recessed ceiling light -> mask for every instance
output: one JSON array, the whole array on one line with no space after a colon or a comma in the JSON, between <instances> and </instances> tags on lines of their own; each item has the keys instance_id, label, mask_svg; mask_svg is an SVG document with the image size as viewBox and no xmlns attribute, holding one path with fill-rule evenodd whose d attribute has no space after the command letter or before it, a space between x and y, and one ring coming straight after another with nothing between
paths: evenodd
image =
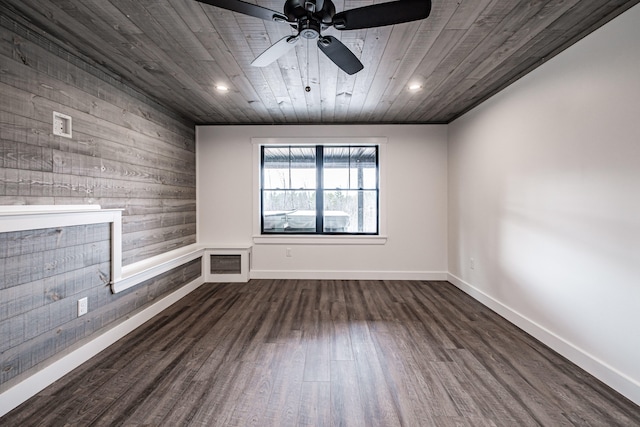
<instances>
[{"instance_id":1,"label":"recessed ceiling light","mask_svg":"<svg viewBox=\"0 0 640 427\"><path fill-rule=\"evenodd\" d=\"M410 84L408 88L410 89L408 90L415 91L420 90L422 87L422 85L418 84Z\"/></svg>"},{"instance_id":2,"label":"recessed ceiling light","mask_svg":"<svg viewBox=\"0 0 640 427\"><path fill-rule=\"evenodd\" d=\"M222 85L218 85L214 88L220 92L226 92L230 89L226 86Z\"/></svg>"}]
</instances>

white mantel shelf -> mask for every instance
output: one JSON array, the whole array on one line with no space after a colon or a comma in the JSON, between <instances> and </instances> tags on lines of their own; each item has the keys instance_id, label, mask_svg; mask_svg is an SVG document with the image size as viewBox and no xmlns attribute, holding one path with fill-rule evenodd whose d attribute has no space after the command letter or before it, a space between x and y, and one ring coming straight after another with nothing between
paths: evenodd
<instances>
[{"instance_id":1,"label":"white mantel shelf","mask_svg":"<svg viewBox=\"0 0 640 427\"><path fill-rule=\"evenodd\" d=\"M0 232L11 232L83 225L105 223L111 223L111 271L112 285L122 277L122 209L103 209L98 205L27 205L25 206L0 206Z\"/></svg>"},{"instance_id":2,"label":"white mantel shelf","mask_svg":"<svg viewBox=\"0 0 640 427\"><path fill-rule=\"evenodd\" d=\"M0 206L0 232L9 232L50 228L92 224L109 222L112 223L118 221L121 217L122 209L101 209L99 205L48 206L37 206Z\"/></svg>"}]
</instances>

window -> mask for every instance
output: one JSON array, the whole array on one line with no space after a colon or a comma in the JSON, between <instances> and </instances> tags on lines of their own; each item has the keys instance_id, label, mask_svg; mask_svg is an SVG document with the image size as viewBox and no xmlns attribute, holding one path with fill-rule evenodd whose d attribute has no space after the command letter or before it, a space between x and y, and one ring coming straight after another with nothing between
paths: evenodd
<instances>
[{"instance_id":1,"label":"window","mask_svg":"<svg viewBox=\"0 0 640 427\"><path fill-rule=\"evenodd\" d=\"M261 183L260 187L261 223L261 234L362 234L377 235L379 231L379 201L378 146L372 145L359 146L333 145L266 145L261 147Z\"/></svg>"}]
</instances>

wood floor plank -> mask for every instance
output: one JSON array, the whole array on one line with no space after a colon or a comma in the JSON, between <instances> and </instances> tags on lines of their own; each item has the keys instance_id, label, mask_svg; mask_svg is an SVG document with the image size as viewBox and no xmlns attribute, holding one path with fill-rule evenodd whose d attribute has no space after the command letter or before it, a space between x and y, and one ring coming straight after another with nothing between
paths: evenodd
<instances>
[{"instance_id":1,"label":"wood floor plank","mask_svg":"<svg viewBox=\"0 0 640 427\"><path fill-rule=\"evenodd\" d=\"M465 372L470 372L476 375L474 382L480 380L486 384L493 382L493 385L488 392L500 396L507 402L520 402L517 406L524 411L519 413L521 419L530 419L529 425L566 425L568 421L559 410L551 410L537 398L541 395L549 395L546 381L550 378L548 374L538 376L529 374L538 370L535 366L533 371L529 368L524 368L529 353L522 352L518 354L512 353L506 357L500 350L503 349L512 352L514 348L511 342L505 342L503 346L493 346L479 340L476 344L474 355L480 362L474 365L466 351L450 351L449 353L454 361L461 354L465 356L466 361L476 368L482 369L464 369ZM481 336L483 332L477 331L476 333L467 335L475 337ZM482 362L489 359L493 362L491 367L487 368L488 364ZM495 336L495 340L501 340L499 336ZM453 366L459 367L459 363Z\"/></svg>"},{"instance_id":2,"label":"wood floor plank","mask_svg":"<svg viewBox=\"0 0 640 427\"><path fill-rule=\"evenodd\" d=\"M306 355L304 368L303 381L330 381L331 339L331 321L329 311L319 311L313 310L313 318L309 325L309 331L302 336L306 344Z\"/></svg>"},{"instance_id":3,"label":"wood floor plank","mask_svg":"<svg viewBox=\"0 0 640 427\"><path fill-rule=\"evenodd\" d=\"M207 353L202 347L191 346L185 357L178 359L180 363L176 363L166 370L165 374L152 383L142 392L139 400L130 405L129 411L124 411L117 421L112 421L111 424L146 425L156 420L163 420L172 412L177 401L189 386L205 361ZM113 412L121 412L112 407ZM184 341L181 345L185 345Z\"/></svg>"},{"instance_id":4,"label":"wood floor plank","mask_svg":"<svg viewBox=\"0 0 640 427\"><path fill-rule=\"evenodd\" d=\"M488 372L484 366L471 354L466 350L452 350L452 368L460 379L462 387L469 389L476 405L481 411L484 418L491 419L498 425L513 425L523 420L528 425L538 425L535 420L521 404L515 404L508 390ZM554 423L549 425L563 425L568 421L558 416Z\"/></svg>"},{"instance_id":5,"label":"wood floor plank","mask_svg":"<svg viewBox=\"0 0 640 427\"><path fill-rule=\"evenodd\" d=\"M402 326L396 323L390 323L377 322L370 325L373 340L379 359L385 361L383 372L386 384L395 405L399 409L398 414L400 424L405 426L412 425L433 425L434 423L431 413L428 409L429 403L423 402L418 398L415 388L416 384L413 380L413 375L410 369L410 365L406 363L409 352Z\"/></svg>"},{"instance_id":6,"label":"wood floor plank","mask_svg":"<svg viewBox=\"0 0 640 427\"><path fill-rule=\"evenodd\" d=\"M0 419L1 426L115 425L140 426L493 426L549 426L582 425L626 427L640 425L640 408L578 367L446 282L327 280L253 280L245 284L205 284L145 324Z\"/></svg>"},{"instance_id":7,"label":"wood floor plank","mask_svg":"<svg viewBox=\"0 0 640 427\"><path fill-rule=\"evenodd\" d=\"M122 425L133 416L139 407L149 404L148 400L151 400L151 408L154 401L161 401L156 398L149 399L149 395L160 388L165 384L167 380L175 379L177 375L170 375L180 369L180 365L188 356L190 352L190 346L185 347L177 346L170 351L162 353L156 362L152 365L147 366L144 376L136 378L132 383L128 390L127 396L118 396L108 408L108 409L99 415L99 420L91 420L92 423L98 426L105 426ZM84 424L87 421L79 420L78 425Z\"/></svg>"},{"instance_id":8,"label":"wood floor plank","mask_svg":"<svg viewBox=\"0 0 640 427\"><path fill-rule=\"evenodd\" d=\"M278 351L278 344L272 343L264 343L262 350L262 356L259 362L253 363L253 373L243 393L242 397L236 404L233 412L227 420L226 425L233 426L264 425L262 421L272 393L278 372L278 367L280 363L279 358L286 356Z\"/></svg>"},{"instance_id":9,"label":"wood floor plank","mask_svg":"<svg viewBox=\"0 0 640 427\"><path fill-rule=\"evenodd\" d=\"M87 425L100 422L104 419L118 414L109 409L120 402L126 402L138 397L138 387L141 383L141 379L148 378L147 374L156 368L164 355L158 352L149 352L121 370L115 375L91 393L83 394L76 394L71 405L60 406L58 411L51 414L52 418L39 420L45 425L55 425L63 423L69 425ZM60 393L63 397L66 393Z\"/></svg>"},{"instance_id":10,"label":"wood floor plank","mask_svg":"<svg viewBox=\"0 0 640 427\"><path fill-rule=\"evenodd\" d=\"M331 371L330 394L331 401L330 408L331 424L334 426L347 427L356 426L354 427L366 426L364 410L360 393L360 388L358 382L355 361L331 361Z\"/></svg>"},{"instance_id":11,"label":"wood floor plank","mask_svg":"<svg viewBox=\"0 0 640 427\"><path fill-rule=\"evenodd\" d=\"M303 382L302 378L305 364L305 351L306 345L301 339L300 333L297 337L292 336L288 341L277 345L281 346L279 351L282 355L277 370L278 374L275 378L273 387L261 425L295 426L298 418L301 398L301 393Z\"/></svg>"},{"instance_id":12,"label":"wood floor plank","mask_svg":"<svg viewBox=\"0 0 640 427\"><path fill-rule=\"evenodd\" d=\"M400 419L397 408L394 402L389 389L385 384L383 369L379 360L369 329L368 322L353 322L350 326L357 375L366 424L368 426L400 426Z\"/></svg>"},{"instance_id":13,"label":"wood floor plank","mask_svg":"<svg viewBox=\"0 0 640 427\"><path fill-rule=\"evenodd\" d=\"M246 362L234 361L225 362L219 359L209 359L203 366L196 378L180 397L166 418L154 419L151 425L164 425L168 426L189 425L199 425L222 426L227 425L227 417L232 413L246 386L252 373L251 364Z\"/></svg>"},{"instance_id":14,"label":"wood floor plank","mask_svg":"<svg viewBox=\"0 0 640 427\"><path fill-rule=\"evenodd\" d=\"M332 303L330 310L331 314L330 348L331 356L331 360L353 360L353 352L352 348L346 307L344 301L336 301Z\"/></svg>"},{"instance_id":15,"label":"wood floor plank","mask_svg":"<svg viewBox=\"0 0 640 427\"><path fill-rule=\"evenodd\" d=\"M326 408L330 407L331 401L331 382L303 382L300 397L300 406L298 412L298 420L297 425L301 427L327 427L331 425L331 411L327 411Z\"/></svg>"}]
</instances>

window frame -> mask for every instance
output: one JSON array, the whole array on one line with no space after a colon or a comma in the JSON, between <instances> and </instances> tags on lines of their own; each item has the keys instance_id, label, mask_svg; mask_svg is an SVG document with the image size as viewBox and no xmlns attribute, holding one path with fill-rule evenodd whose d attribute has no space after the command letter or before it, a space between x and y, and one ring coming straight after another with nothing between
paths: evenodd
<instances>
[{"instance_id":1,"label":"window frame","mask_svg":"<svg viewBox=\"0 0 640 427\"><path fill-rule=\"evenodd\" d=\"M260 150L260 235L305 235L309 236L324 235L357 236L365 235L376 236L380 235L380 188L379 165L379 146L370 144L362 145L358 144L340 145L336 144L298 145L284 145L280 144L274 145L262 144ZM293 184L289 181L289 188L265 188L265 150L279 147L292 149L305 148L311 148L315 158L315 188L293 188ZM314 192L315 230L265 231L264 196L266 192L285 192ZM343 231L333 230L325 228L326 211L327 207L325 197L328 191L341 191L358 194L358 206L361 207L362 199L359 198L366 193L373 194L375 198L375 231ZM326 148L339 148L348 150L349 165L351 165L352 150L360 148L375 148L374 185L370 187L352 188L350 179L347 188L326 187L326 172L329 166L325 168L326 154ZM291 161L289 161L289 180L291 180L292 172ZM349 174L352 168L348 166ZM358 217L363 219L359 212Z\"/></svg>"},{"instance_id":2,"label":"window frame","mask_svg":"<svg viewBox=\"0 0 640 427\"><path fill-rule=\"evenodd\" d=\"M253 240L255 244L304 244L371 245L386 244L387 239L386 232L386 170L385 166L386 160L387 137L382 137L255 137L250 139L253 147ZM290 232L280 234L272 233L262 234L261 167L261 146L272 146L278 145L295 146L312 145L335 146L377 146L378 178L378 227L377 234L354 234L341 232L337 233L309 233L295 234Z\"/></svg>"}]
</instances>

